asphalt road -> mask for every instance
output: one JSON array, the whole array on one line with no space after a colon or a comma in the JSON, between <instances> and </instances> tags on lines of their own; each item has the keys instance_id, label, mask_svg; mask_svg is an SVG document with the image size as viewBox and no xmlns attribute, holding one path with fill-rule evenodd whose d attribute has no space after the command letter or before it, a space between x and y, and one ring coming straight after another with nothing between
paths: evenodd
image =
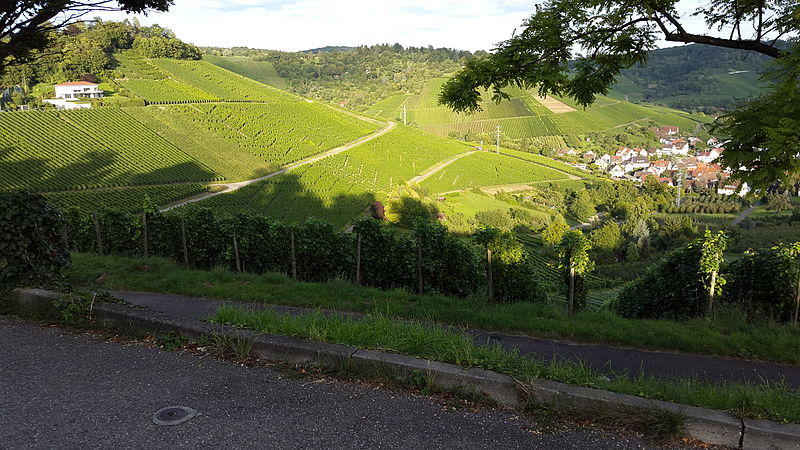
<instances>
[{"instance_id":1,"label":"asphalt road","mask_svg":"<svg viewBox=\"0 0 800 450\"><path fill-rule=\"evenodd\" d=\"M71 448L387 448L517 448L578 449L653 448L652 444L633 438L606 434L591 430L563 428L551 433L510 411L486 409L472 410L447 408L443 401L402 392L338 381L306 379L289 380L266 366L249 367L183 352L170 352L135 344L125 345L82 335L74 335L55 328L43 328L0 315L0 449L33 448L50 449ZM154 425L151 415L163 407L178 405L191 407L201 414L180 425L168 427Z\"/></svg>"},{"instance_id":2,"label":"asphalt road","mask_svg":"<svg viewBox=\"0 0 800 450\"><path fill-rule=\"evenodd\" d=\"M468 330L478 344L497 343L508 349L517 349L523 354L547 360L558 359L583 362L593 369L609 374L637 376L641 373L661 378L697 378L716 383L731 382L761 384L768 382L782 382L791 388L800 388L800 366L676 352L656 351L596 344L582 344L524 336ZM211 316L220 305L229 302L176 295L114 291L112 295L136 305L143 306L175 316L201 319ZM297 315L307 309L270 305L270 309ZM249 307L264 308L261 304L249 303ZM348 315L358 317L357 313Z\"/></svg>"}]
</instances>

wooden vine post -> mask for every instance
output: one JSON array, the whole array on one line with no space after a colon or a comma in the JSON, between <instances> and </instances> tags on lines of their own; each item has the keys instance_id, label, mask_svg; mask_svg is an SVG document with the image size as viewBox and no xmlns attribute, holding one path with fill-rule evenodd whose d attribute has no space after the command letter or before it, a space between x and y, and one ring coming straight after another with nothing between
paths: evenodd
<instances>
[{"instance_id":1,"label":"wooden vine post","mask_svg":"<svg viewBox=\"0 0 800 450\"><path fill-rule=\"evenodd\" d=\"M144 258L148 258L149 254L148 243L148 233L147 216L146 212L142 214L143 237L143 254Z\"/></svg>"},{"instance_id":2,"label":"wooden vine post","mask_svg":"<svg viewBox=\"0 0 800 450\"><path fill-rule=\"evenodd\" d=\"M361 284L361 263L362 241L362 235L359 233L357 236L356 262L356 284L360 286Z\"/></svg>"},{"instance_id":3,"label":"wooden vine post","mask_svg":"<svg viewBox=\"0 0 800 450\"><path fill-rule=\"evenodd\" d=\"M579 278L590 272L594 269L594 263L589 256L589 252L592 247L591 243L581 231L577 230L570 230L565 233L560 244L558 246L558 254L560 258L559 268L562 269L567 283L567 309L570 316L574 315L580 305L578 303L578 284Z\"/></svg>"},{"instance_id":4,"label":"wooden vine post","mask_svg":"<svg viewBox=\"0 0 800 450\"><path fill-rule=\"evenodd\" d=\"M419 295L422 295L424 291L424 288L422 272L422 247L421 240L418 236L417 241L417 269L418 289L417 291Z\"/></svg>"},{"instance_id":5,"label":"wooden vine post","mask_svg":"<svg viewBox=\"0 0 800 450\"><path fill-rule=\"evenodd\" d=\"M182 243L184 262L185 265L188 269L189 265L188 246L185 225L185 219L181 217L181 233Z\"/></svg>"},{"instance_id":6,"label":"wooden vine post","mask_svg":"<svg viewBox=\"0 0 800 450\"><path fill-rule=\"evenodd\" d=\"M493 302L494 300L493 274L492 269L492 249L487 247L487 274L488 294L488 298L489 302Z\"/></svg>"},{"instance_id":7,"label":"wooden vine post","mask_svg":"<svg viewBox=\"0 0 800 450\"><path fill-rule=\"evenodd\" d=\"M98 214L96 211L92 215L94 226L96 236L97 248L99 254L102 255L104 254L104 250L103 246L102 237Z\"/></svg>"},{"instance_id":8,"label":"wooden vine post","mask_svg":"<svg viewBox=\"0 0 800 450\"><path fill-rule=\"evenodd\" d=\"M295 241L295 235L293 229L290 233L290 251L292 275L292 278L296 280L297 278L297 264L296 260Z\"/></svg>"},{"instance_id":9,"label":"wooden vine post","mask_svg":"<svg viewBox=\"0 0 800 450\"><path fill-rule=\"evenodd\" d=\"M236 268L237 272L241 273L242 272L242 268L239 251L237 237L235 230L234 229L233 236L233 244L235 259Z\"/></svg>"}]
</instances>

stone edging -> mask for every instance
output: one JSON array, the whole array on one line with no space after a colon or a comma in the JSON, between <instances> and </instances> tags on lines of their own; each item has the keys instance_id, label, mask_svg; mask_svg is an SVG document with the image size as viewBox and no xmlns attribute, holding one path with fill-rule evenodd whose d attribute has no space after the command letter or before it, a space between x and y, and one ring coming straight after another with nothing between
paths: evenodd
<instances>
[{"instance_id":1,"label":"stone edging","mask_svg":"<svg viewBox=\"0 0 800 450\"><path fill-rule=\"evenodd\" d=\"M214 333L250 338L253 342L252 352L266 359L293 364L321 367L336 367L346 363L359 367L377 367L394 375L404 377L414 372L426 373L434 386L440 389L464 388L479 392L502 406L517 408L523 407L529 398L537 402L588 411L629 409L633 410L664 410L683 414L686 418L686 432L688 436L710 444L751 449L773 449L800 450L800 425L779 423L765 420L741 419L731 413L649 399L590 388L574 386L547 380L539 380L525 387L509 376L482 369L466 369L456 365L406 356L275 335L268 335L231 328L225 328L194 320L171 317L155 311L135 308L113 303L102 303L94 306L93 311L97 322L105 326L124 327L164 332L175 332L194 338ZM14 291L13 298L20 306L39 309L51 307L53 301L62 296L56 292L32 289Z\"/></svg>"}]
</instances>

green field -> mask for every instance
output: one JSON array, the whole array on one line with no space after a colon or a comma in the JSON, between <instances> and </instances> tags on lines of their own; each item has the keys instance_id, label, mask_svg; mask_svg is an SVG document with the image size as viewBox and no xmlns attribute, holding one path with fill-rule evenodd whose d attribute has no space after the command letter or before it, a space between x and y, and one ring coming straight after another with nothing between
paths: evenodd
<instances>
[{"instance_id":1,"label":"green field","mask_svg":"<svg viewBox=\"0 0 800 450\"><path fill-rule=\"evenodd\" d=\"M220 180L221 176L203 163L193 158L118 108L105 108L93 110L53 111L33 111L18 113L0 113L0 189L25 189L37 191L54 191L135 185L161 184L176 182L199 182Z\"/></svg>"},{"instance_id":2,"label":"green field","mask_svg":"<svg viewBox=\"0 0 800 450\"><path fill-rule=\"evenodd\" d=\"M283 90L288 88L288 83L278 75L273 65L268 61L257 61L247 57L239 56L226 56L204 55L202 59L230 71L257 81Z\"/></svg>"},{"instance_id":3,"label":"green field","mask_svg":"<svg viewBox=\"0 0 800 450\"><path fill-rule=\"evenodd\" d=\"M429 135L408 127L399 126L395 130L345 152L263 182L243 188L231 194L224 194L210 199L203 204L227 212L247 210L261 213L273 218L297 223L310 216L326 220L338 226L344 225L354 218L374 200L376 193L391 190L436 164L468 149L468 145Z\"/></svg>"},{"instance_id":4,"label":"green field","mask_svg":"<svg viewBox=\"0 0 800 450\"><path fill-rule=\"evenodd\" d=\"M431 192L448 192L486 186L494 186L510 184L524 184L568 179L569 175L544 166L504 155L486 152L480 152L460 159L436 173L422 182L420 186Z\"/></svg>"},{"instance_id":5,"label":"green field","mask_svg":"<svg viewBox=\"0 0 800 450\"><path fill-rule=\"evenodd\" d=\"M593 105L584 109L568 98L556 98L561 102L576 109L576 111L555 113L540 103L535 91L509 87L507 91L511 98L496 104L486 92L482 93L481 111L471 114L458 113L438 104L438 95L445 78L436 78L429 81L420 94L408 96L400 95L389 98L371 107L369 113L388 118L401 118L403 105L407 108L407 117L409 122L430 133L445 136L452 132L477 134L484 133L493 134L499 125L504 136L515 139L528 137L582 134L599 131L609 131L617 127L636 122L644 123L650 120L662 125L677 125L684 129L693 129L696 122L708 119L664 107L634 104L602 96L598 97Z\"/></svg>"},{"instance_id":6,"label":"green field","mask_svg":"<svg viewBox=\"0 0 800 450\"><path fill-rule=\"evenodd\" d=\"M317 103L291 101L286 102L252 103L227 103L172 105L156 105L145 108L130 108L130 113L197 159L203 161L230 180L250 179L272 171L278 166L283 166L336 147L373 132L379 126L361 120Z\"/></svg>"}]
</instances>

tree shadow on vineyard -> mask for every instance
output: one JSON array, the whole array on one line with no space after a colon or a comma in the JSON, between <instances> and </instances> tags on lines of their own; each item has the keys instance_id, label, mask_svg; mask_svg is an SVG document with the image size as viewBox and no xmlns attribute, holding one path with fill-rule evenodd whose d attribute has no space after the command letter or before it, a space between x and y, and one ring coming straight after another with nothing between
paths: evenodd
<instances>
[{"instance_id":1,"label":"tree shadow on vineyard","mask_svg":"<svg viewBox=\"0 0 800 450\"><path fill-rule=\"evenodd\" d=\"M324 179L312 180L302 179L298 174L289 173L242 188L232 193L220 195L196 204L209 207L222 214L242 212L261 214L279 221L297 223L313 218L323 220L337 226L343 226L356 219L376 200L375 193L363 191L360 186L351 184L341 179L335 179L331 184ZM340 193L328 195L319 192L339 191Z\"/></svg>"},{"instance_id":2,"label":"tree shadow on vineyard","mask_svg":"<svg viewBox=\"0 0 800 450\"><path fill-rule=\"evenodd\" d=\"M71 163L58 167L53 167L53 162L46 158L29 158L14 160L15 147L0 148L0 189L20 188L35 191L58 191L104 187L151 184L165 184L192 181L210 181L217 178L217 174L196 162L187 162L159 169L146 173L131 173L135 168L128 169L121 167L116 154L112 151L94 152L86 153Z\"/></svg>"}]
</instances>

